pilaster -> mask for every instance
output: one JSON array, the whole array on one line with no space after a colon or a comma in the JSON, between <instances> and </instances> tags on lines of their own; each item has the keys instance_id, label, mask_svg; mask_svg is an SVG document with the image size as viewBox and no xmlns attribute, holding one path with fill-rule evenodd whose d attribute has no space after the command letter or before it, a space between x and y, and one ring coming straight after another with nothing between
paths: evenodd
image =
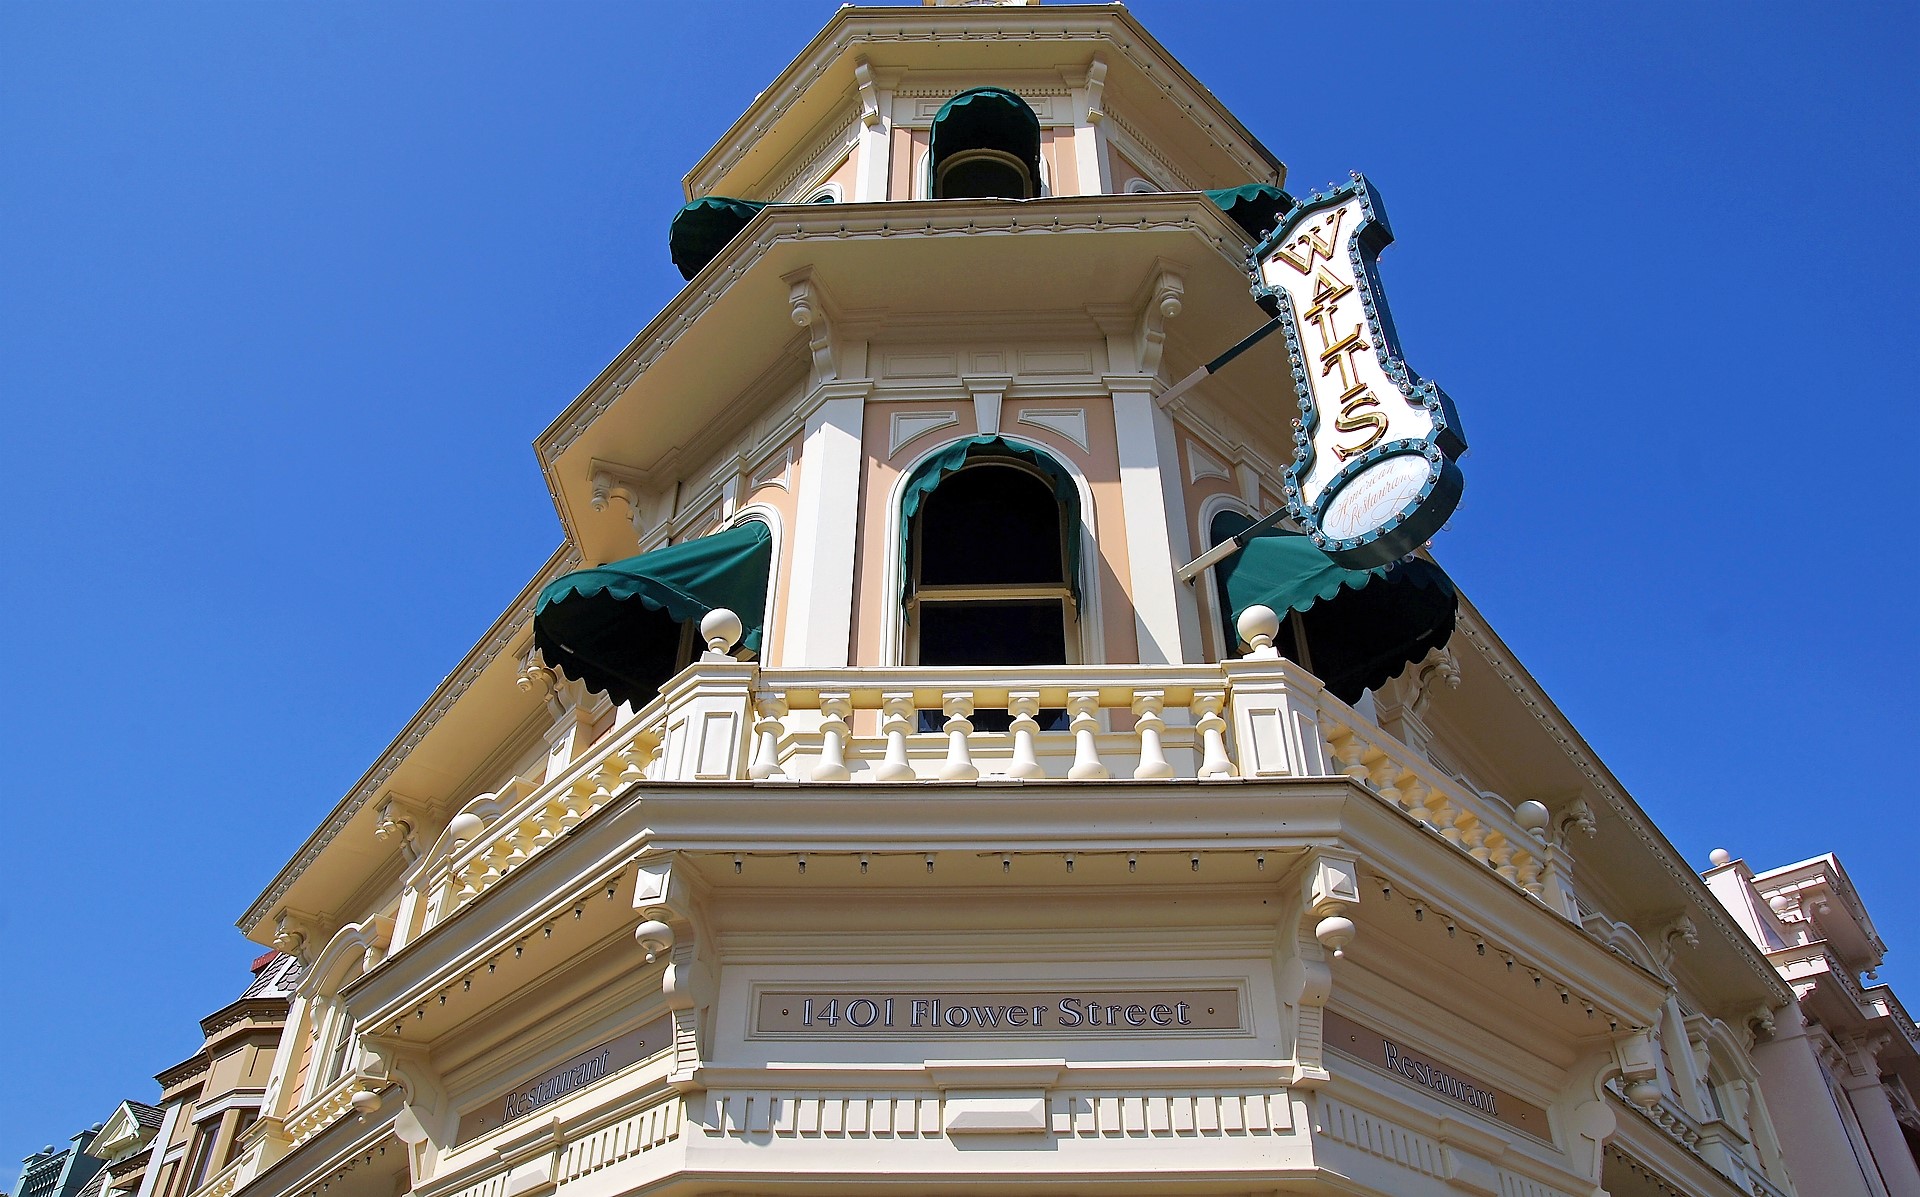
<instances>
[{"instance_id":1,"label":"pilaster","mask_svg":"<svg viewBox=\"0 0 1920 1197\"><path fill-rule=\"evenodd\" d=\"M862 442L865 408L871 382L861 381L823 385L822 399L805 423L797 503L798 513L793 531L790 592L786 597L777 663L787 667L830 667L850 664L855 566L863 459Z\"/></svg>"}]
</instances>

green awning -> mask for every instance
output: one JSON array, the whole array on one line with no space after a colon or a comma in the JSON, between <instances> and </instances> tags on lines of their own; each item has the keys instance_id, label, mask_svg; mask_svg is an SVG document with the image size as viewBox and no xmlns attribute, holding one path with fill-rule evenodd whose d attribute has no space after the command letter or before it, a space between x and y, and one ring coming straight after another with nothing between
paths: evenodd
<instances>
[{"instance_id":1,"label":"green awning","mask_svg":"<svg viewBox=\"0 0 1920 1197\"><path fill-rule=\"evenodd\" d=\"M685 279L691 279L737 235L768 204L717 196L707 196L686 205L673 218L670 229L670 251L673 262Z\"/></svg>"},{"instance_id":2,"label":"green awning","mask_svg":"<svg viewBox=\"0 0 1920 1197\"><path fill-rule=\"evenodd\" d=\"M683 623L696 622L721 606L738 614L745 629L740 646L757 651L761 644L771 561L771 532L767 525L754 519L727 530L596 567L574 571L552 582L540 593L534 618L535 644L548 663L594 691L605 691L614 701L642 705L677 671Z\"/></svg>"},{"instance_id":3,"label":"green awning","mask_svg":"<svg viewBox=\"0 0 1920 1197\"><path fill-rule=\"evenodd\" d=\"M1237 187L1205 191L1207 198L1257 240L1276 226L1280 218L1294 203L1293 197L1279 187L1269 184L1248 184Z\"/></svg>"},{"instance_id":4,"label":"green awning","mask_svg":"<svg viewBox=\"0 0 1920 1197\"><path fill-rule=\"evenodd\" d=\"M1077 603L1079 598L1080 506L1078 489L1072 478L1053 457L1031 446L997 436L977 436L952 444L921 463L909 478L901 501L901 576L910 583L912 522L927 498L942 480L969 464L997 459L1020 461L1039 469L1049 480L1063 513L1062 535L1066 554L1068 584ZM903 584L902 602L911 595ZM982 529L983 537L991 536L991 529Z\"/></svg>"},{"instance_id":5,"label":"green awning","mask_svg":"<svg viewBox=\"0 0 1920 1197\"><path fill-rule=\"evenodd\" d=\"M1039 194L1041 176L1039 166L1040 124L1032 108L1014 92L1000 87L979 87L959 93L942 105L932 123L930 138L931 177L938 181L942 164L951 155L973 149L996 149L1011 154L1026 166L1035 196Z\"/></svg>"},{"instance_id":6,"label":"green awning","mask_svg":"<svg viewBox=\"0 0 1920 1197\"><path fill-rule=\"evenodd\" d=\"M1457 592L1445 572L1428 560L1414 558L1367 570L1352 570L1337 565L1303 535L1274 530L1258 536L1215 568L1223 608L1227 613L1229 643L1237 640L1236 620L1249 606L1265 605L1286 618L1288 611L1300 612L1311 670L1335 696L1350 703L1448 642L1457 616ZM1254 522L1236 513L1223 513L1212 524L1215 544ZM1298 652L1284 652L1291 642L1291 631L1283 621L1281 644L1283 654L1298 660Z\"/></svg>"}]
</instances>

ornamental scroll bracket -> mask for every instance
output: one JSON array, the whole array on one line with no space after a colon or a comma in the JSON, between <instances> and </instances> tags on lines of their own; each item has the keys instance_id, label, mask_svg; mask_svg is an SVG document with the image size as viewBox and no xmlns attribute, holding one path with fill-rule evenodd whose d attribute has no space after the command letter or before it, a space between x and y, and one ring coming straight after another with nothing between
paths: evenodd
<instances>
[{"instance_id":1,"label":"ornamental scroll bracket","mask_svg":"<svg viewBox=\"0 0 1920 1197\"><path fill-rule=\"evenodd\" d=\"M662 993L673 1021L674 1067L669 1079L678 1086L692 1087L695 1073L703 1061L703 1027L718 993L701 898L689 866L684 865L675 852L648 852L634 861L635 889L633 904L644 920L634 930L636 942L648 962L664 961Z\"/></svg>"},{"instance_id":2,"label":"ornamental scroll bracket","mask_svg":"<svg viewBox=\"0 0 1920 1197\"><path fill-rule=\"evenodd\" d=\"M1294 1015L1294 1065L1290 1084L1309 1088L1328 1080L1324 1051L1324 1012L1333 984L1329 952L1338 957L1353 939L1356 926L1346 914L1360 902L1358 857L1350 853L1323 849L1313 852L1300 873L1297 928L1293 950L1278 977L1281 1001L1292 1007Z\"/></svg>"},{"instance_id":3,"label":"ornamental scroll bracket","mask_svg":"<svg viewBox=\"0 0 1920 1197\"><path fill-rule=\"evenodd\" d=\"M812 385L816 387L838 379L834 353L833 325L835 314L823 288L814 280L811 266L781 276L789 286L790 318L794 324L806 332L811 359Z\"/></svg>"},{"instance_id":4,"label":"ornamental scroll bracket","mask_svg":"<svg viewBox=\"0 0 1920 1197\"><path fill-rule=\"evenodd\" d=\"M1134 334L1134 351L1139 372L1148 375L1157 374L1160 368L1167 334L1166 323L1180 314L1184 306L1184 267L1177 263L1163 259L1158 262L1146 285Z\"/></svg>"},{"instance_id":5,"label":"ornamental scroll bracket","mask_svg":"<svg viewBox=\"0 0 1920 1197\"><path fill-rule=\"evenodd\" d=\"M419 840L421 829L427 826L431 811L427 804L397 793L387 793L376 808L377 820L373 835L382 844L399 848L406 863L411 865L420 855Z\"/></svg>"}]
</instances>

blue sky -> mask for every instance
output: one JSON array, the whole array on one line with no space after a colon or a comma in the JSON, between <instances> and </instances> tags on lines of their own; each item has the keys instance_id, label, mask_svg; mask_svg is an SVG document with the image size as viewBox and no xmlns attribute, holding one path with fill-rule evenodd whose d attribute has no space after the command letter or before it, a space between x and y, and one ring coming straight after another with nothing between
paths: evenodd
<instances>
[{"instance_id":1,"label":"blue sky","mask_svg":"<svg viewBox=\"0 0 1920 1197\"><path fill-rule=\"evenodd\" d=\"M683 172L833 12L831 3L195 3L169 5L16 3L0 7L0 549L14 678L0 693L7 829L0 856L0 1186L21 1156L156 1092L151 1075L197 1048L197 1020L239 993L253 952L230 924L559 541L529 441L681 285L665 243ZM1274 4L1141 0L1133 11L1285 161L1302 191L1362 168L1385 196L1398 238L1382 266L1410 363L1450 389L1472 440L1465 504L1436 547L1448 568L1690 861L1723 845L1762 867L1839 851L1894 951L1884 974L1920 1009L1920 921L1912 887L1915 622L1911 466L1898 464L1914 394L1917 13L1907 4Z\"/></svg>"}]
</instances>

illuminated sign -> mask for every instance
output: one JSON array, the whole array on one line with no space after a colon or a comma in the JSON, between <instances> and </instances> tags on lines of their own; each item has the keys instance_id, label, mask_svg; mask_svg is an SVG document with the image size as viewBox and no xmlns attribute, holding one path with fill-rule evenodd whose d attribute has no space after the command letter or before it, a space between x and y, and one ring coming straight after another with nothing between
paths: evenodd
<instances>
[{"instance_id":1,"label":"illuminated sign","mask_svg":"<svg viewBox=\"0 0 1920 1197\"><path fill-rule=\"evenodd\" d=\"M1285 335L1301 416L1295 430L1295 459L1286 476L1288 512L1330 557L1348 568L1369 568L1397 560L1425 544L1451 515L1459 500L1463 480L1455 461L1467 447L1450 399L1436 384L1422 379L1403 363L1377 272L1377 255L1393 238L1378 197L1358 173L1348 185L1298 201L1254 252L1257 298L1275 314Z\"/></svg>"},{"instance_id":2,"label":"illuminated sign","mask_svg":"<svg viewBox=\"0 0 1920 1197\"><path fill-rule=\"evenodd\" d=\"M822 1037L1004 1035L1130 1035L1242 1029L1237 989L1171 990L1113 990L1092 986L1069 989L973 992L891 989L811 991L762 991L757 998L754 1029L757 1033Z\"/></svg>"}]
</instances>

